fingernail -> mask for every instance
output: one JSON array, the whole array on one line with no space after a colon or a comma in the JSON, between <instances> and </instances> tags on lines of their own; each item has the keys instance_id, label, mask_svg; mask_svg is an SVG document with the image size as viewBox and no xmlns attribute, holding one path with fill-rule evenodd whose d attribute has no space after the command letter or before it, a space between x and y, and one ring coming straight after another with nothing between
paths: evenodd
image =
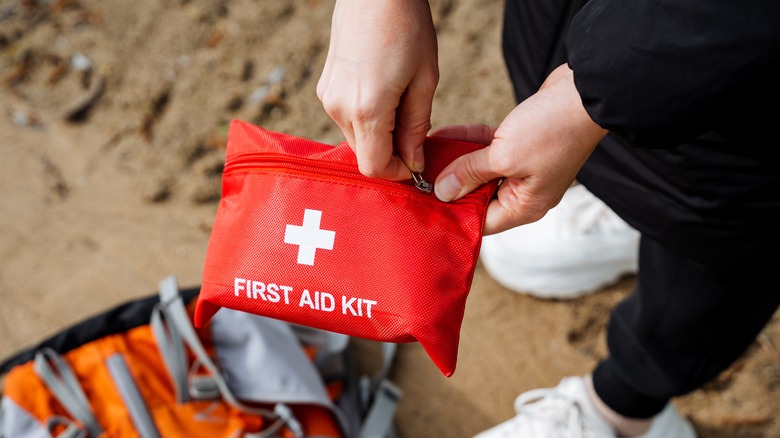
<instances>
[{"instance_id":1,"label":"fingernail","mask_svg":"<svg viewBox=\"0 0 780 438\"><path fill-rule=\"evenodd\" d=\"M413 162L414 170L417 172L422 172L424 169L424 153L422 144L415 149L414 153Z\"/></svg>"},{"instance_id":2,"label":"fingernail","mask_svg":"<svg viewBox=\"0 0 780 438\"><path fill-rule=\"evenodd\" d=\"M462 185L455 175L451 173L442 178L434 184L434 191L438 199L444 202L448 202L454 199L462 190Z\"/></svg>"}]
</instances>

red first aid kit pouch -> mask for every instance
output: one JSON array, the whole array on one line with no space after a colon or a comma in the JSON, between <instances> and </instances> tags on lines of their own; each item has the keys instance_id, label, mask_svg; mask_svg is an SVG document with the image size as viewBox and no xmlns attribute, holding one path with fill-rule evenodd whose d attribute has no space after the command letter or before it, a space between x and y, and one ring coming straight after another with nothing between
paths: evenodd
<instances>
[{"instance_id":1,"label":"red first aid kit pouch","mask_svg":"<svg viewBox=\"0 0 780 438\"><path fill-rule=\"evenodd\" d=\"M454 372L462 318L478 256L487 205L497 186L494 180L456 202L443 203L432 194L418 189L412 181L393 182L361 176L354 154L345 142L337 147L266 130L238 120L230 125L221 199L210 238L194 324L202 327L221 306L357 337L394 343L419 341L438 368L448 377ZM435 138L425 140L425 181L432 181L453 159L484 146Z\"/></svg>"}]
</instances>

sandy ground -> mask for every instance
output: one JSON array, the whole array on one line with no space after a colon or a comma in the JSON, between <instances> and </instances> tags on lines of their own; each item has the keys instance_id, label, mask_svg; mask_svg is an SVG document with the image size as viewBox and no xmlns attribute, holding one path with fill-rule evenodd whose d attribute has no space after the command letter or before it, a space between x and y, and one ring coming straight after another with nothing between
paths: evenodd
<instances>
[{"instance_id":1,"label":"sandy ground","mask_svg":"<svg viewBox=\"0 0 780 438\"><path fill-rule=\"evenodd\" d=\"M332 1L181 0L176 2L101 0L1 0L0 7L0 151L0 357L4 357L90 315L127 300L153 293L160 278L175 273L182 285L198 285L210 229L218 202L227 123L237 117L274 130L336 144L342 137L316 100L315 87L326 54ZM401 437L467 436L512 416L512 398L526 389L555 385L565 375L586 373L606 353L602 333L610 308L630 291L634 280L630 277L597 294L572 302L543 301L508 292L478 267L463 324L458 369L452 379L442 377L418 344L402 345L392 378L405 390L396 421ZM441 80L434 103L433 126L461 122L498 123L514 104L500 53L501 2L436 0L431 2L440 39ZM780 323L776 317L742 359L710 385L676 401L681 411L691 418L702 437L780 437Z\"/></svg>"}]
</instances>

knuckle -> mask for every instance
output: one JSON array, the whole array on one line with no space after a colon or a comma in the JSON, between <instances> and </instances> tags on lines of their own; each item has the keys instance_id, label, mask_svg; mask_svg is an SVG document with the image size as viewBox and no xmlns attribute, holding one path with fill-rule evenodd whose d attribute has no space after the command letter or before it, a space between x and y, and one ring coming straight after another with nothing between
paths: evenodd
<instances>
[{"instance_id":1,"label":"knuckle","mask_svg":"<svg viewBox=\"0 0 780 438\"><path fill-rule=\"evenodd\" d=\"M353 121L359 124L363 124L371 121L375 119L376 113L376 106L368 103L368 102L363 101L356 104L352 111L352 117Z\"/></svg>"},{"instance_id":2,"label":"knuckle","mask_svg":"<svg viewBox=\"0 0 780 438\"><path fill-rule=\"evenodd\" d=\"M335 119L340 119L344 113L344 109L341 101L335 98L330 94L325 92L320 97L323 107L328 115Z\"/></svg>"},{"instance_id":3,"label":"knuckle","mask_svg":"<svg viewBox=\"0 0 780 438\"><path fill-rule=\"evenodd\" d=\"M323 101L323 97L325 92L325 85L322 79L318 81L316 88L316 94L319 100L324 103Z\"/></svg>"},{"instance_id":4,"label":"knuckle","mask_svg":"<svg viewBox=\"0 0 780 438\"><path fill-rule=\"evenodd\" d=\"M420 120L419 122L414 124L411 129L414 133L423 134L429 132L432 127L432 123L431 122L430 117L426 117L424 120Z\"/></svg>"},{"instance_id":5,"label":"knuckle","mask_svg":"<svg viewBox=\"0 0 780 438\"><path fill-rule=\"evenodd\" d=\"M361 124L374 124L387 117L391 109L395 109L390 97L391 93L388 90L377 86L363 86L359 91L350 101L349 110L352 121Z\"/></svg>"},{"instance_id":6,"label":"knuckle","mask_svg":"<svg viewBox=\"0 0 780 438\"><path fill-rule=\"evenodd\" d=\"M367 177L374 178L381 178L385 176L384 169L381 168L374 163L368 162L359 162L358 167L361 174Z\"/></svg>"},{"instance_id":7,"label":"knuckle","mask_svg":"<svg viewBox=\"0 0 780 438\"><path fill-rule=\"evenodd\" d=\"M464 184L480 183L481 181L480 173L478 169L474 160L470 159L467 159L463 161L460 174L461 180Z\"/></svg>"},{"instance_id":8,"label":"knuckle","mask_svg":"<svg viewBox=\"0 0 780 438\"><path fill-rule=\"evenodd\" d=\"M434 65L432 68L426 69L421 77L422 82L424 86L435 89L438 84L440 77L438 66Z\"/></svg>"},{"instance_id":9,"label":"knuckle","mask_svg":"<svg viewBox=\"0 0 780 438\"><path fill-rule=\"evenodd\" d=\"M427 118L422 117L416 120L408 121L404 122L397 127L402 129L404 134L420 137L425 135L431 130L432 126L431 122L429 117Z\"/></svg>"},{"instance_id":10,"label":"knuckle","mask_svg":"<svg viewBox=\"0 0 780 438\"><path fill-rule=\"evenodd\" d=\"M502 153L501 148L489 148L488 160L489 166L498 174L505 177L512 176L515 172L514 157L510 154Z\"/></svg>"}]
</instances>

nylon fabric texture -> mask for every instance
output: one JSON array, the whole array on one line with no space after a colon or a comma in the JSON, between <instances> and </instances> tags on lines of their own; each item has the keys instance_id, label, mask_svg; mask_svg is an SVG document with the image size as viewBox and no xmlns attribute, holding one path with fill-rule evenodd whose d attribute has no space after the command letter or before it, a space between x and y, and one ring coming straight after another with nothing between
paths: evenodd
<instances>
[{"instance_id":1,"label":"nylon fabric texture","mask_svg":"<svg viewBox=\"0 0 780 438\"><path fill-rule=\"evenodd\" d=\"M229 130L221 199L210 238L195 318L197 327L206 323L221 306L358 337L386 342L419 342L444 375L451 376L455 369L461 322L478 257L487 206L499 182L488 183L456 202L442 203L432 194L417 189L411 181L392 182L364 177L359 173L355 156L346 143L333 146L266 130L242 121L233 121ZM485 146L429 137L425 144L425 181L432 181L455 158Z\"/></svg>"}]
</instances>

